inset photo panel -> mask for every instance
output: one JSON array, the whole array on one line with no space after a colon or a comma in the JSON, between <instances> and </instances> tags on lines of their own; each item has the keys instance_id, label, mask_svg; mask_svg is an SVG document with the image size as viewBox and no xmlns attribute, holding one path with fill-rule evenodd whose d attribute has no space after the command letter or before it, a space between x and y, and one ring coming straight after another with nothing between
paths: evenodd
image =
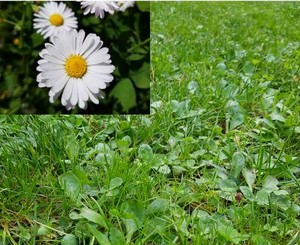
<instances>
[{"instance_id":1,"label":"inset photo panel","mask_svg":"<svg viewBox=\"0 0 300 245\"><path fill-rule=\"evenodd\" d=\"M0 1L0 114L150 114L150 2L124 1Z\"/></svg>"}]
</instances>

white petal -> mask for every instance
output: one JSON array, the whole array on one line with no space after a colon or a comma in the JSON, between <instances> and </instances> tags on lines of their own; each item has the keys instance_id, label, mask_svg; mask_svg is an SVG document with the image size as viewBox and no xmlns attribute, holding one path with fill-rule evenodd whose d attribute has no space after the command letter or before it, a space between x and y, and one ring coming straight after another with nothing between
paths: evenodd
<instances>
[{"instance_id":1,"label":"white petal","mask_svg":"<svg viewBox=\"0 0 300 245\"><path fill-rule=\"evenodd\" d=\"M54 72L58 70L64 70L64 65L60 64L47 62L47 63L40 64L40 66L39 66L41 70L41 71L46 70L52 70Z\"/></svg>"},{"instance_id":2,"label":"white petal","mask_svg":"<svg viewBox=\"0 0 300 245\"><path fill-rule=\"evenodd\" d=\"M99 89L97 85L97 79L94 75L93 77L90 73L87 73L82 79L85 84L86 87L92 92L96 94L99 92Z\"/></svg>"},{"instance_id":3,"label":"white petal","mask_svg":"<svg viewBox=\"0 0 300 245\"><path fill-rule=\"evenodd\" d=\"M94 46L95 42L94 35L96 34L89 34L85 39L80 50L80 53L83 57L84 55L85 51L86 52Z\"/></svg>"},{"instance_id":4,"label":"white petal","mask_svg":"<svg viewBox=\"0 0 300 245\"><path fill-rule=\"evenodd\" d=\"M74 79L69 79L69 81L67 82L63 92L62 97L65 101L69 101L71 97L72 94L73 84Z\"/></svg>"},{"instance_id":5,"label":"white petal","mask_svg":"<svg viewBox=\"0 0 300 245\"><path fill-rule=\"evenodd\" d=\"M84 30L80 30L77 37L76 42L76 44L75 53L78 54L80 53L80 50L82 46L84 40L85 34Z\"/></svg>"},{"instance_id":6,"label":"white petal","mask_svg":"<svg viewBox=\"0 0 300 245\"><path fill-rule=\"evenodd\" d=\"M87 101L88 99L88 95L87 88L84 82L82 81L81 80L78 84L79 98L83 100L83 101Z\"/></svg>"},{"instance_id":7,"label":"white petal","mask_svg":"<svg viewBox=\"0 0 300 245\"><path fill-rule=\"evenodd\" d=\"M87 60L88 65L95 65L103 63L105 63L110 59L110 55L108 54L98 55L100 54L95 53L91 55L90 56Z\"/></svg>"},{"instance_id":8,"label":"white petal","mask_svg":"<svg viewBox=\"0 0 300 245\"><path fill-rule=\"evenodd\" d=\"M69 80L70 79L66 76L68 75L65 75L63 76L53 84L51 90L55 93L60 92L58 91L62 91L66 84Z\"/></svg>"},{"instance_id":9,"label":"white petal","mask_svg":"<svg viewBox=\"0 0 300 245\"><path fill-rule=\"evenodd\" d=\"M99 101L96 95L97 94L92 93L89 89L88 91L89 97L91 101L95 104L99 104Z\"/></svg>"},{"instance_id":10,"label":"white petal","mask_svg":"<svg viewBox=\"0 0 300 245\"><path fill-rule=\"evenodd\" d=\"M75 106L77 104L78 100L78 80L80 83L79 79L74 79L72 91L71 99L70 101L73 106Z\"/></svg>"},{"instance_id":11,"label":"white petal","mask_svg":"<svg viewBox=\"0 0 300 245\"><path fill-rule=\"evenodd\" d=\"M87 102L80 99L82 98L79 98L79 99L79 103L78 104L80 108L85 110L87 107Z\"/></svg>"},{"instance_id":12,"label":"white petal","mask_svg":"<svg viewBox=\"0 0 300 245\"><path fill-rule=\"evenodd\" d=\"M57 80L58 79L65 73L62 71L58 71L54 72L50 70L47 71L43 71L41 74L42 78L45 79L53 79L53 78Z\"/></svg>"},{"instance_id":13,"label":"white petal","mask_svg":"<svg viewBox=\"0 0 300 245\"><path fill-rule=\"evenodd\" d=\"M108 80L104 80L103 77L100 76L103 74L97 74L91 71L90 71L88 76L83 77L83 80L87 86L92 92L97 93L98 93L99 89L104 89L108 86L106 86L106 82L111 82ZM95 88L96 86L97 90Z\"/></svg>"},{"instance_id":14,"label":"white petal","mask_svg":"<svg viewBox=\"0 0 300 245\"><path fill-rule=\"evenodd\" d=\"M50 103L54 103L55 100L61 95L62 91L60 91L56 93L53 93L50 89L49 94L49 99Z\"/></svg>"},{"instance_id":15,"label":"white petal","mask_svg":"<svg viewBox=\"0 0 300 245\"><path fill-rule=\"evenodd\" d=\"M59 64L64 65L65 61L60 59L57 57L47 54L45 54L44 56L45 57L43 58L49 62L55 63Z\"/></svg>"},{"instance_id":16,"label":"white petal","mask_svg":"<svg viewBox=\"0 0 300 245\"><path fill-rule=\"evenodd\" d=\"M96 73L111 73L115 70L115 66L106 64L100 64L102 65L89 66L89 70L94 71Z\"/></svg>"}]
</instances>

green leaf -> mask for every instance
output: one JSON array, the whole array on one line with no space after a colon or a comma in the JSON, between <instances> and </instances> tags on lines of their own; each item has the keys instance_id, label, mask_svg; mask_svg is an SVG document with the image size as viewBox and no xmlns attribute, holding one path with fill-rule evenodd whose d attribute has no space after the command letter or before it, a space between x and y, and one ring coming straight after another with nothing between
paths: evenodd
<instances>
[{"instance_id":1,"label":"green leaf","mask_svg":"<svg viewBox=\"0 0 300 245\"><path fill-rule=\"evenodd\" d=\"M123 181L121 178L117 177L113 179L110 181L109 189L111 190L116 188L122 185Z\"/></svg>"},{"instance_id":2,"label":"green leaf","mask_svg":"<svg viewBox=\"0 0 300 245\"><path fill-rule=\"evenodd\" d=\"M252 195L252 190L247 186L240 186L240 189L243 194L245 197L246 198L251 201L255 201L255 198L253 194Z\"/></svg>"},{"instance_id":3,"label":"green leaf","mask_svg":"<svg viewBox=\"0 0 300 245\"><path fill-rule=\"evenodd\" d=\"M108 238L107 234L104 234L96 229L95 227L90 224L87 224L88 231L94 236L100 245L111 245L111 244Z\"/></svg>"},{"instance_id":4,"label":"green leaf","mask_svg":"<svg viewBox=\"0 0 300 245\"><path fill-rule=\"evenodd\" d=\"M143 54L134 54L136 53L129 55L127 58L128 60L133 61L137 61L142 59L146 56Z\"/></svg>"},{"instance_id":5,"label":"green leaf","mask_svg":"<svg viewBox=\"0 0 300 245\"><path fill-rule=\"evenodd\" d=\"M230 123L230 130L232 130L236 128L244 123L244 115L241 113L234 113L231 118Z\"/></svg>"},{"instance_id":6,"label":"green leaf","mask_svg":"<svg viewBox=\"0 0 300 245\"><path fill-rule=\"evenodd\" d=\"M288 192L284 190L277 190L273 192L275 193L274 194L278 196L285 196L289 195L289 192Z\"/></svg>"},{"instance_id":7,"label":"green leaf","mask_svg":"<svg viewBox=\"0 0 300 245\"><path fill-rule=\"evenodd\" d=\"M78 243L76 237L72 234L66 234L61 241L61 245L77 245Z\"/></svg>"},{"instance_id":8,"label":"green leaf","mask_svg":"<svg viewBox=\"0 0 300 245\"><path fill-rule=\"evenodd\" d=\"M173 165L172 167L172 171L174 175L174 176L179 175L183 174L182 173L187 171L187 169L181 166L177 165ZM158 168L160 169L157 171L161 172L161 168L164 168L162 167L167 166L168 168L165 167L165 172L164 170L163 174L169 174L171 172L169 167L166 165L164 165Z\"/></svg>"},{"instance_id":9,"label":"green leaf","mask_svg":"<svg viewBox=\"0 0 300 245\"><path fill-rule=\"evenodd\" d=\"M3 80L5 84L5 86L7 90L10 94L14 94L13 93L15 89L16 84L18 84L17 80L18 82L17 74L10 71L5 71L4 74L4 78Z\"/></svg>"},{"instance_id":10,"label":"green leaf","mask_svg":"<svg viewBox=\"0 0 300 245\"><path fill-rule=\"evenodd\" d=\"M221 179L219 182L219 186L221 190L228 193L235 194L237 189L237 184L233 181L229 179L224 179L226 180Z\"/></svg>"},{"instance_id":11,"label":"green leaf","mask_svg":"<svg viewBox=\"0 0 300 245\"><path fill-rule=\"evenodd\" d=\"M34 32L31 36L32 44L34 48L35 48L44 43L45 41L42 35L35 33Z\"/></svg>"},{"instance_id":12,"label":"green leaf","mask_svg":"<svg viewBox=\"0 0 300 245\"><path fill-rule=\"evenodd\" d=\"M236 85L230 84L229 85L223 88L222 92L222 96L226 98L232 98L239 92L239 88Z\"/></svg>"},{"instance_id":13,"label":"green leaf","mask_svg":"<svg viewBox=\"0 0 300 245\"><path fill-rule=\"evenodd\" d=\"M19 227L20 230L19 235L21 238L27 241L29 241L31 238L31 234L30 230L21 226L22 227Z\"/></svg>"},{"instance_id":14,"label":"green leaf","mask_svg":"<svg viewBox=\"0 0 300 245\"><path fill-rule=\"evenodd\" d=\"M136 201L131 201L130 203L126 202L121 205L121 209L123 216L124 219L128 221L128 224L126 225L126 229L129 233L134 232L134 230L138 229L142 227L146 211L143 204L140 203ZM133 225L131 222L131 221L134 223ZM127 236L126 236L127 238L129 237Z\"/></svg>"},{"instance_id":15,"label":"green leaf","mask_svg":"<svg viewBox=\"0 0 300 245\"><path fill-rule=\"evenodd\" d=\"M226 105L227 112L227 116L225 116L229 119L230 125L229 129L232 130L236 128L244 123L244 116L238 102L234 100L229 100Z\"/></svg>"},{"instance_id":16,"label":"green leaf","mask_svg":"<svg viewBox=\"0 0 300 245\"><path fill-rule=\"evenodd\" d=\"M140 10L140 11L145 12L150 12L150 1L137 1L137 5Z\"/></svg>"},{"instance_id":17,"label":"green leaf","mask_svg":"<svg viewBox=\"0 0 300 245\"><path fill-rule=\"evenodd\" d=\"M243 69L244 73L247 74L253 74L255 71L255 67L252 63L248 62L246 62L242 69Z\"/></svg>"},{"instance_id":18,"label":"green leaf","mask_svg":"<svg viewBox=\"0 0 300 245\"><path fill-rule=\"evenodd\" d=\"M254 243L256 245L260 245L262 244L267 245L271 245L272 243L266 239L263 235L258 234L254 234L251 239Z\"/></svg>"},{"instance_id":19,"label":"green leaf","mask_svg":"<svg viewBox=\"0 0 300 245\"><path fill-rule=\"evenodd\" d=\"M199 83L195 82L196 81L191 81L188 85L188 87L187 87L189 91L191 94L195 94L195 93L199 88Z\"/></svg>"},{"instance_id":20,"label":"green leaf","mask_svg":"<svg viewBox=\"0 0 300 245\"><path fill-rule=\"evenodd\" d=\"M136 219L125 219L124 222L126 229L126 239L127 243L125 244L129 244L130 241L135 231L138 230L138 226L136 221L134 220Z\"/></svg>"},{"instance_id":21,"label":"green leaf","mask_svg":"<svg viewBox=\"0 0 300 245\"><path fill-rule=\"evenodd\" d=\"M37 231L37 235L47 235L51 234L52 230L46 226L45 225L41 225Z\"/></svg>"},{"instance_id":22,"label":"green leaf","mask_svg":"<svg viewBox=\"0 0 300 245\"><path fill-rule=\"evenodd\" d=\"M298 127L295 127L294 131L296 134L300 134L300 126L296 126Z\"/></svg>"},{"instance_id":23,"label":"green leaf","mask_svg":"<svg viewBox=\"0 0 300 245\"><path fill-rule=\"evenodd\" d=\"M220 235L224 238L225 238L226 241L231 242L235 244L239 244L242 240L243 236L235 229L231 226L227 225L221 225L217 228L219 235Z\"/></svg>"},{"instance_id":24,"label":"green leaf","mask_svg":"<svg viewBox=\"0 0 300 245\"><path fill-rule=\"evenodd\" d=\"M75 161L77 159L79 152L79 145L76 139L75 135L70 135L66 137L65 149L68 156L71 161Z\"/></svg>"},{"instance_id":25,"label":"green leaf","mask_svg":"<svg viewBox=\"0 0 300 245\"><path fill-rule=\"evenodd\" d=\"M108 226L105 218L98 213L88 208L85 207L80 210L80 215L84 218L103 227L107 229L108 229Z\"/></svg>"},{"instance_id":26,"label":"green leaf","mask_svg":"<svg viewBox=\"0 0 300 245\"><path fill-rule=\"evenodd\" d=\"M109 235L109 239L111 243L111 244L116 245L124 245L125 243L125 239L123 233L118 229L114 227L111 227Z\"/></svg>"},{"instance_id":27,"label":"green leaf","mask_svg":"<svg viewBox=\"0 0 300 245\"><path fill-rule=\"evenodd\" d=\"M276 128L273 122L265 118L263 119L263 123L264 123L269 127L273 129L277 129Z\"/></svg>"},{"instance_id":28,"label":"green leaf","mask_svg":"<svg viewBox=\"0 0 300 245\"><path fill-rule=\"evenodd\" d=\"M141 159L145 161L149 161L152 160L153 156L153 152L151 147L147 144L144 144L140 145L140 146L138 150L138 154Z\"/></svg>"},{"instance_id":29,"label":"green leaf","mask_svg":"<svg viewBox=\"0 0 300 245\"><path fill-rule=\"evenodd\" d=\"M275 112L274 112L270 114L270 116L273 121L277 121L282 122L284 123L286 120L283 116Z\"/></svg>"},{"instance_id":30,"label":"green leaf","mask_svg":"<svg viewBox=\"0 0 300 245\"><path fill-rule=\"evenodd\" d=\"M278 181L275 177L271 176L268 176L265 180L262 187L264 191L265 191L269 193L270 193L279 189L277 186L279 182Z\"/></svg>"},{"instance_id":31,"label":"green leaf","mask_svg":"<svg viewBox=\"0 0 300 245\"><path fill-rule=\"evenodd\" d=\"M275 61L276 59L276 58L273 54L269 53L271 54L266 55L265 60L266 58L266 61L271 63Z\"/></svg>"},{"instance_id":32,"label":"green leaf","mask_svg":"<svg viewBox=\"0 0 300 245\"><path fill-rule=\"evenodd\" d=\"M150 64L146 62L144 62L144 63L140 69L136 71L134 71L130 70L129 72L130 76L135 84L135 86L141 89L148 89L150 86Z\"/></svg>"},{"instance_id":33,"label":"green leaf","mask_svg":"<svg viewBox=\"0 0 300 245\"><path fill-rule=\"evenodd\" d=\"M242 153L238 152L235 152L232 158L231 166L230 177L232 177L237 180L241 172L244 167L245 163L245 159Z\"/></svg>"},{"instance_id":34,"label":"green leaf","mask_svg":"<svg viewBox=\"0 0 300 245\"><path fill-rule=\"evenodd\" d=\"M259 190L256 194L256 200L259 205L268 205L269 201L269 193L263 189L261 190Z\"/></svg>"},{"instance_id":35,"label":"green leaf","mask_svg":"<svg viewBox=\"0 0 300 245\"><path fill-rule=\"evenodd\" d=\"M263 226L264 230L271 231L269 232L274 232L278 231L279 228L275 226L272 226L268 223Z\"/></svg>"},{"instance_id":36,"label":"green leaf","mask_svg":"<svg viewBox=\"0 0 300 245\"><path fill-rule=\"evenodd\" d=\"M108 197L112 197L116 196L119 192L119 190L117 189L113 189L115 190L111 190L107 191L106 196Z\"/></svg>"},{"instance_id":37,"label":"green leaf","mask_svg":"<svg viewBox=\"0 0 300 245\"><path fill-rule=\"evenodd\" d=\"M163 166L159 166L157 169L157 171L163 174L169 174L171 171L170 167L167 165L161 165Z\"/></svg>"},{"instance_id":38,"label":"green leaf","mask_svg":"<svg viewBox=\"0 0 300 245\"><path fill-rule=\"evenodd\" d=\"M169 201L166 199L161 199L159 198L155 200L148 206L147 213L150 214L154 214L166 212L169 208Z\"/></svg>"},{"instance_id":39,"label":"green leaf","mask_svg":"<svg viewBox=\"0 0 300 245\"><path fill-rule=\"evenodd\" d=\"M118 99L118 100L121 104L124 110L127 111L131 108L135 106L136 106L136 96L134 87L131 82L130 79L126 78L117 83L113 89L110 94L111 97L114 97Z\"/></svg>"},{"instance_id":40,"label":"green leaf","mask_svg":"<svg viewBox=\"0 0 300 245\"><path fill-rule=\"evenodd\" d=\"M67 172L58 177L59 183L62 189L64 190L68 197L70 197L72 200L77 201L79 200L79 195L81 191L82 188L81 183L77 176L72 173L73 172Z\"/></svg>"},{"instance_id":41,"label":"green leaf","mask_svg":"<svg viewBox=\"0 0 300 245\"><path fill-rule=\"evenodd\" d=\"M252 188L255 182L256 178L256 174L254 170L252 171L245 168L242 171L243 177L244 175L245 180L249 187L251 192L252 192Z\"/></svg>"},{"instance_id":42,"label":"green leaf","mask_svg":"<svg viewBox=\"0 0 300 245\"><path fill-rule=\"evenodd\" d=\"M78 168L77 167L74 171L74 173L79 179L81 181L82 185L88 184L90 182L85 172L82 170Z\"/></svg>"},{"instance_id":43,"label":"green leaf","mask_svg":"<svg viewBox=\"0 0 300 245\"><path fill-rule=\"evenodd\" d=\"M70 219L75 220L82 219L83 217L81 215L74 211L72 211L69 215Z\"/></svg>"},{"instance_id":44,"label":"green leaf","mask_svg":"<svg viewBox=\"0 0 300 245\"><path fill-rule=\"evenodd\" d=\"M78 237L83 238L91 235L89 233L86 226L87 222L87 221L83 219L76 222L76 223L74 231L75 236Z\"/></svg>"},{"instance_id":45,"label":"green leaf","mask_svg":"<svg viewBox=\"0 0 300 245\"><path fill-rule=\"evenodd\" d=\"M125 142L127 142L127 143L129 147L132 143L132 140L130 136L126 135L127 136L124 136L121 140Z\"/></svg>"}]
</instances>

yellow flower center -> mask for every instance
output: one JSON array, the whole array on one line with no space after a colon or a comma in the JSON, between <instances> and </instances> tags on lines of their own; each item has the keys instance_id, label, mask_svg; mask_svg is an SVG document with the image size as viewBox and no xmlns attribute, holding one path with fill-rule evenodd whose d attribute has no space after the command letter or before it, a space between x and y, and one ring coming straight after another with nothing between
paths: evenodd
<instances>
[{"instance_id":1,"label":"yellow flower center","mask_svg":"<svg viewBox=\"0 0 300 245\"><path fill-rule=\"evenodd\" d=\"M70 77L79 78L83 77L85 74L87 70L87 64L84 58L79 55L72 55L68 57L65 63L65 69L67 73Z\"/></svg>"},{"instance_id":2,"label":"yellow flower center","mask_svg":"<svg viewBox=\"0 0 300 245\"><path fill-rule=\"evenodd\" d=\"M51 24L55 26L59 26L63 25L64 21L63 17L59 14L53 14L51 15L49 20Z\"/></svg>"}]
</instances>

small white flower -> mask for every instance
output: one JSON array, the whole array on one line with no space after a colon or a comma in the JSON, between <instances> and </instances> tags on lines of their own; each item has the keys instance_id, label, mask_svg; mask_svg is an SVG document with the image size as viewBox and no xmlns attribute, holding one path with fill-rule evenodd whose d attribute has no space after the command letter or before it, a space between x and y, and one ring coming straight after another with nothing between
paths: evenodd
<instances>
[{"instance_id":1,"label":"small white flower","mask_svg":"<svg viewBox=\"0 0 300 245\"><path fill-rule=\"evenodd\" d=\"M127 11L127 8L133 7L135 5L135 1L119 1L118 4L120 7L119 6L119 11L123 11L123 13L126 9Z\"/></svg>"},{"instance_id":2,"label":"small white flower","mask_svg":"<svg viewBox=\"0 0 300 245\"><path fill-rule=\"evenodd\" d=\"M118 7L117 1L96 1L85 0L81 1L81 8L85 8L84 13L84 15L89 14L87 13L95 14L95 16L101 18L101 19L104 18L105 14L105 12L108 12L110 14L114 14L114 12L119 10L119 5Z\"/></svg>"},{"instance_id":3,"label":"small white flower","mask_svg":"<svg viewBox=\"0 0 300 245\"><path fill-rule=\"evenodd\" d=\"M88 34L85 38L85 32L81 29L78 33L75 29L62 32L53 38L53 43L46 43L45 48L39 53L42 59L38 61L37 71L41 72L37 76L38 87L46 87L51 88L49 92L49 99L52 104L62 93L61 102L68 110L75 108L77 104L83 109L87 109L87 101L90 99L93 103L98 104L99 102L98 98L101 97L101 90L106 88L108 83L112 82L113 78L111 74L115 68L111 63L110 55L108 53L109 49L101 46L104 44L96 34Z\"/></svg>"},{"instance_id":4,"label":"small white flower","mask_svg":"<svg viewBox=\"0 0 300 245\"><path fill-rule=\"evenodd\" d=\"M40 8L38 12L33 15L35 16L33 25L39 34L40 33L45 38L52 37L62 31L67 30L73 29L77 29L77 19L71 9L67 7L64 3L60 2L59 4L55 2L47 2Z\"/></svg>"}]
</instances>

